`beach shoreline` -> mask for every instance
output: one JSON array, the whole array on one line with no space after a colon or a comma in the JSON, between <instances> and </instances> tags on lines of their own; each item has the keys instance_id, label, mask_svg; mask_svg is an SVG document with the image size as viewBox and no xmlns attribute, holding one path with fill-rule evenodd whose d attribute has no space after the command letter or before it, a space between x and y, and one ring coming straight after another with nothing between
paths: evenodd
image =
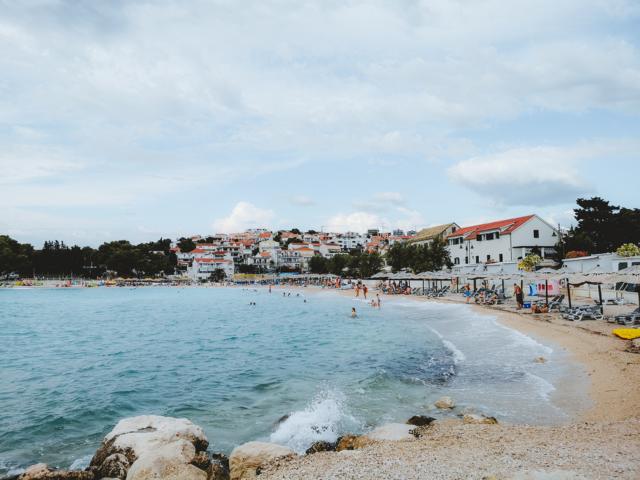
<instances>
[{"instance_id":1,"label":"beach shoreline","mask_svg":"<svg viewBox=\"0 0 640 480\"><path fill-rule=\"evenodd\" d=\"M572 322L563 320L557 315L537 315L470 303L466 304L464 300L453 297L433 299L410 295L381 295L383 305L392 304L395 299L423 302L466 305L478 314L494 317L499 324L528 336L544 344L549 344L566 352L569 360L583 370L588 380L588 393L593 405L572 411L576 421L617 421L640 416L640 356L626 351L627 342L616 337L610 333L616 326L599 321ZM305 287L300 290L318 292L332 292L344 296L354 298L353 290L324 289L316 287ZM558 385L555 393L558 401L562 402L562 391L571 385ZM563 405L569 409L574 409L575 405Z\"/></svg>"},{"instance_id":2,"label":"beach shoreline","mask_svg":"<svg viewBox=\"0 0 640 480\"><path fill-rule=\"evenodd\" d=\"M472 304L468 307L480 314L494 317L499 324L519 332L545 344L551 344L566 352L568 360L584 370L591 404L584 409L563 403L563 392L572 387L570 380L558 386L553 400L574 414L570 422L554 425L534 426L523 424L469 425L460 420L442 420L436 422L416 440L378 442L358 450L310 455L272 464L262 473L265 479L399 478L408 479L430 478L525 479L598 479L613 478L634 479L640 477L640 461L632 454L640 449L640 356L625 351L626 343L610 334L614 326L603 322L579 323L565 321L554 315L541 316ZM397 297L420 302L465 304L462 298L432 299L409 296ZM353 291L332 290L338 294L353 297ZM383 306L393 303L392 297L382 296ZM306 291L333 291L320 288L305 288Z\"/></svg>"}]
</instances>

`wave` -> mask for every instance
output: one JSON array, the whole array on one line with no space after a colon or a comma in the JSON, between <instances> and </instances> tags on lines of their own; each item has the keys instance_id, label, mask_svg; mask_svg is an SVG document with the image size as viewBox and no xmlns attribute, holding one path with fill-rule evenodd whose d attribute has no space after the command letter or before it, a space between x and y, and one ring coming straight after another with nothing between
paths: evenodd
<instances>
[{"instance_id":1,"label":"wave","mask_svg":"<svg viewBox=\"0 0 640 480\"><path fill-rule=\"evenodd\" d=\"M466 356L454 343L450 341L445 339L443 335L432 327L428 327L441 341L446 348L450 351L453 357L454 364L458 365L466 360Z\"/></svg>"},{"instance_id":2,"label":"wave","mask_svg":"<svg viewBox=\"0 0 640 480\"><path fill-rule=\"evenodd\" d=\"M348 426L353 426L357 424L357 420L347 412L344 394L336 390L328 390L322 392L315 397L305 409L293 412L289 417L280 424L270 437L271 442L287 446L298 453L303 453L314 441L321 441L334 442L342 432L346 430Z\"/></svg>"},{"instance_id":3,"label":"wave","mask_svg":"<svg viewBox=\"0 0 640 480\"><path fill-rule=\"evenodd\" d=\"M556 389L553 384L543 378L533 374L528 371L525 375L537 388L538 394L546 401L550 401L550 396Z\"/></svg>"}]
</instances>

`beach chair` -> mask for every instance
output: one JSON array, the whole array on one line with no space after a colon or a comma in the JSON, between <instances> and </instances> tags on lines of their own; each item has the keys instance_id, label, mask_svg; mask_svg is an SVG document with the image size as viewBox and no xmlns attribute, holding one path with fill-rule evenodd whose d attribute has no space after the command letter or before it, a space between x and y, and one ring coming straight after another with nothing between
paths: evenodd
<instances>
[{"instance_id":1,"label":"beach chair","mask_svg":"<svg viewBox=\"0 0 640 480\"><path fill-rule=\"evenodd\" d=\"M637 308L629 314L625 315L618 315L614 317L615 323L622 325L636 325L640 324L640 308Z\"/></svg>"}]
</instances>

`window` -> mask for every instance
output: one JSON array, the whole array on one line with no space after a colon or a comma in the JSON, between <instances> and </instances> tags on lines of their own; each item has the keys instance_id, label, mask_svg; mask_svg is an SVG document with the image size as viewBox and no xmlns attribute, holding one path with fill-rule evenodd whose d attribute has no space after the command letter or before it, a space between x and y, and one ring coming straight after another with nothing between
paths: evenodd
<instances>
[{"instance_id":1,"label":"window","mask_svg":"<svg viewBox=\"0 0 640 480\"><path fill-rule=\"evenodd\" d=\"M627 268L628 264L627 262L620 262L618 265L618 270L623 270L621 269Z\"/></svg>"},{"instance_id":2,"label":"window","mask_svg":"<svg viewBox=\"0 0 640 480\"><path fill-rule=\"evenodd\" d=\"M490 254L488 254L486 259L488 263L489 262L491 261L491 258Z\"/></svg>"},{"instance_id":3,"label":"window","mask_svg":"<svg viewBox=\"0 0 640 480\"><path fill-rule=\"evenodd\" d=\"M455 257L454 260L454 264L458 265L460 263L460 259L459 257Z\"/></svg>"},{"instance_id":4,"label":"window","mask_svg":"<svg viewBox=\"0 0 640 480\"><path fill-rule=\"evenodd\" d=\"M468 257L465 257L465 264L468 264L469 262L469 261Z\"/></svg>"},{"instance_id":5,"label":"window","mask_svg":"<svg viewBox=\"0 0 640 480\"><path fill-rule=\"evenodd\" d=\"M494 233L489 233L485 235L485 239L488 240L493 240L494 238Z\"/></svg>"},{"instance_id":6,"label":"window","mask_svg":"<svg viewBox=\"0 0 640 480\"><path fill-rule=\"evenodd\" d=\"M499 262L503 262L503 255L501 252L499 255Z\"/></svg>"},{"instance_id":7,"label":"window","mask_svg":"<svg viewBox=\"0 0 640 480\"><path fill-rule=\"evenodd\" d=\"M482 241L483 239L483 235L478 235L477 237L477 241Z\"/></svg>"},{"instance_id":8,"label":"window","mask_svg":"<svg viewBox=\"0 0 640 480\"><path fill-rule=\"evenodd\" d=\"M475 259L475 263L479 263L479 256L476 256Z\"/></svg>"},{"instance_id":9,"label":"window","mask_svg":"<svg viewBox=\"0 0 640 480\"><path fill-rule=\"evenodd\" d=\"M534 229L533 232L533 237L535 238L539 238L539 231L538 229Z\"/></svg>"}]
</instances>

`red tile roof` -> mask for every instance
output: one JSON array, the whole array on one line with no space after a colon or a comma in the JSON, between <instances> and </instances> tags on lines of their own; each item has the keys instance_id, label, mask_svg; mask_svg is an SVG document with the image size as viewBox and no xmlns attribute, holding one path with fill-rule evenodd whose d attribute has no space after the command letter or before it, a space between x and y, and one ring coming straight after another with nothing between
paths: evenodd
<instances>
[{"instance_id":1,"label":"red tile roof","mask_svg":"<svg viewBox=\"0 0 640 480\"><path fill-rule=\"evenodd\" d=\"M521 226L535 216L533 215L529 215L525 216L496 221L488 223L465 227L458 229L446 238L450 238L462 236L466 239L475 239L478 233L493 230L500 230L500 234L509 234Z\"/></svg>"},{"instance_id":2,"label":"red tile roof","mask_svg":"<svg viewBox=\"0 0 640 480\"><path fill-rule=\"evenodd\" d=\"M230 263L230 260L221 259L207 258L206 258L197 257L193 260L198 263Z\"/></svg>"}]
</instances>

